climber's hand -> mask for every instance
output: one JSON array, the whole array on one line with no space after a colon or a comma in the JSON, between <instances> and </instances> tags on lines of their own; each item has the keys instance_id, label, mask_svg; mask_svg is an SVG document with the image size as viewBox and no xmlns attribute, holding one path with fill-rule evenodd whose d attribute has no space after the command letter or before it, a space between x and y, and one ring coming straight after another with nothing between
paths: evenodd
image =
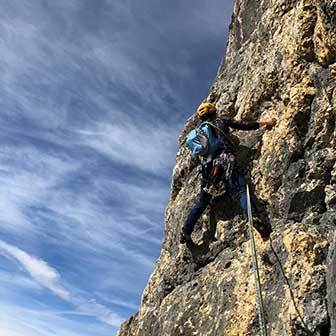
<instances>
[{"instance_id":1,"label":"climber's hand","mask_svg":"<svg viewBox=\"0 0 336 336\"><path fill-rule=\"evenodd\" d=\"M270 119L259 120L258 122L260 126L265 126L274 127L276 124L277 120L274 118L268 118Z\"/></svg>"}]
</instances>

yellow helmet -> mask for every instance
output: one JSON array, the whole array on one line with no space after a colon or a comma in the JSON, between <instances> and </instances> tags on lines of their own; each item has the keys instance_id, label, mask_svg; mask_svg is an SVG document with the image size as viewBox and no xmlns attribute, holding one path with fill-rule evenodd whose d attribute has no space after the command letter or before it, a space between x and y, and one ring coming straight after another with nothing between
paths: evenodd
<instances>
[{"instance_id":1,"label":"yellow helmet","mask_svg":"<svg viewBox=\"0 0 336 336\"><path fill-rule=\"evenodd\" d=\"M209 102L205 102L201 104L200 105L197 110L196 113L199 118L201 118L209 114L211 114L216 111L216 106L213 104Z\"/></svg>"}]
</instances>

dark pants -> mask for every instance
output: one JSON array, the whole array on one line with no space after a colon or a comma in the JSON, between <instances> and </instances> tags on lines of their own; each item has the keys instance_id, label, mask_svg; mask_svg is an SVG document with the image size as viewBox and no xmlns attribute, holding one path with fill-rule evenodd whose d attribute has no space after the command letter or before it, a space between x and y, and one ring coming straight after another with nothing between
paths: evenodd
<instances>
[{"instance_id":1,"label":"dark pants","mask_svg":"<svg viewBox=\"0 0 336 336\"><path fill-rule=\"evenodd\" d=\"M189 236L192 232L196 223L210 202L212 197L211 195L203 190L206 184L202 177L201 190L200 195L198 200L190 212L183 228L183 232ZM239 200L245 216L247 219L247 198L246 185L245 180L243 175L238 173L238 170L234 169L231 176L230 180L228 181L229 191L234 193ZM257 213L255 206L252 200L251 201L252 212L255 214Z\"/></svg>"}]
</instances>

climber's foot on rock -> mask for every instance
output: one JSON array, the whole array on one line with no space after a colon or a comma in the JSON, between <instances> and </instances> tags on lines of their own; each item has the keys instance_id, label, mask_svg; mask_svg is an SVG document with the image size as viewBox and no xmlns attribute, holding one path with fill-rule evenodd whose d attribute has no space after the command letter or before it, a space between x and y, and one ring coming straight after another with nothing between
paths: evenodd
<instances>
[{"instance_id":1,"label":"climber's foot on rock","mask_svg":"<svg viewBox=\"0 0 336 336\"><path fill-rule=\"evenodd\" d=\"M185 233L182 231L181 230L180 237L180 243L183 244L188 243L192 243L191 235L189 235Z\"/></svg>"}]
</instances>

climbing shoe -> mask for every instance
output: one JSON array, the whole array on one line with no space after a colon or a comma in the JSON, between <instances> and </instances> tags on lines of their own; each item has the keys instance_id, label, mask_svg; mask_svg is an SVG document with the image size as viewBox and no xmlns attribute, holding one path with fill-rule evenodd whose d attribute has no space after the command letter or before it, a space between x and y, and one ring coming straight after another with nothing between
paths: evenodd
<instances>
[{"instance_id":1,"label":"climbing shoe","mask_svg":"<svg viewBox=\"0 0 336 336\"><path fill-rule=\"evenodd\" d=\"M181 230L180 237L180 242L181 244L190 243L192 242L191 235L189 235L185 233L182 231Z\"/></svg>"},{"instance_id":2,"label":"climbing shoe","mask_svg":"<svg viewBox=\"0 0 336 336\"><path fill-rule=\"evenodd\" d=\"M261 237L264 241L269 239L272 229L270 223L264 218L259 217L255 216L257 217L253 217L253 225L255 228L259 233Z\"/></svg>"}]
</instances>

